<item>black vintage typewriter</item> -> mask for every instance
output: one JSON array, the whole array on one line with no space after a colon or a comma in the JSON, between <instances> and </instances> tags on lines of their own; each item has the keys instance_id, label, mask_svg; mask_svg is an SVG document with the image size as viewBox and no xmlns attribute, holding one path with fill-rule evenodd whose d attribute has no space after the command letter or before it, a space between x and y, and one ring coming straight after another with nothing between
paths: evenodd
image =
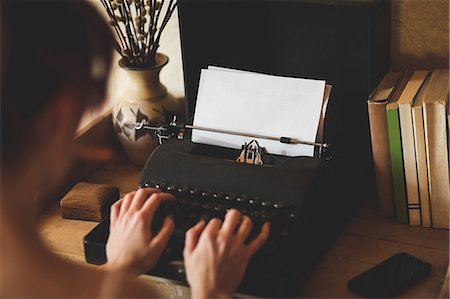
<instances>
[{"instance_id":1,"label":"black vintage typewriter","mask_svg":"<svg viewBox=\"0 0 450 299\"><path fill-rule=\"evenodd\" d=\"M235 161L242 153L238 150L193 143L186 138L180 139L173 137L179 133L171 131L171 137L157 148L149 158L144 168L139 187L152 187L175 195L176 201L162 204L158 210L152 228L154 232L158 231L166 215L173 214L176 228L165 253L149 274L178 281L182 284L186 282L182 256L185 232L201 219L209 220L214 217L223 219L227 211L233 208L250 217L254 225L249 240L257 234L263 223L271 222L271 231L268 241L252 259L239 292L255 295L277 297L297 295L299 288L306 280L314 266L333 239L330 235L335 232L336 225L332 214L339 210L339 205L333 193L333 161L328 151L319 157L290 157L266 154L263 157L264 165L241 163ZM85 237L84 244L86 259L89 263L100 264L106 262L105 247L109 231L109 220L105 219Z\"/></svg>"}]
</instances>

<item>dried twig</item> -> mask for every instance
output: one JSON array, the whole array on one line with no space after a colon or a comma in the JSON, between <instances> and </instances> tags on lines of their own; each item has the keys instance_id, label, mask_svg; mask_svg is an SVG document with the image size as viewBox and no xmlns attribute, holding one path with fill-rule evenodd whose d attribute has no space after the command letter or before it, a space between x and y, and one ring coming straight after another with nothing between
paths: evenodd
<instances>
[{"instance_id":1,"label":"dried twig","mask_svg":"<svg viewBox=\"0 0 450 299\"><path fill-rule=\"evenodd\" d=\"M113 27L117 37L114 47L121 55L126 65L132 67L141 67L154 66L156 63L156 54L159 46L161 35L169 20L177 6L177 0L112 0L100 0L102 4L107 12L110 19L109 23Z\"/></svg>"}]
</instances>

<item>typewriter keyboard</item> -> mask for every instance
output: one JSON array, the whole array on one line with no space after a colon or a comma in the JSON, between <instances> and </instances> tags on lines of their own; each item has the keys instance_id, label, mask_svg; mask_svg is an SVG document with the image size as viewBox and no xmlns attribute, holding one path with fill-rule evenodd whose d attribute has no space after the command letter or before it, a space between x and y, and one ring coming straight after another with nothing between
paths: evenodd
<instances>
[{"instance_id":1,"label":"typewriter keyboard","mask_svg":"<svg viewBox=\"0 0 450 299\"><path fill-rule=\"evenodd\" d=\"M288 238L295 223L299 217L293 206L289 205L282 201L275 201L254 197L249 197L245 195L229 194L207 190L202 190L185 186L174 185L163 183L149 182L139 186L139 188L146 187L150 187L159 189L164 192L170 193L177 197L175 201L162 203L156 214L152 229L154 232L158 231L167 215L173 215L175 224L175 229L174 236L184 238L185 232L203 218L206 222L215 217L223 220L225 215L228 210L233 208L250 217L253 224L253 228L247 240L248 241L255 237L264 223L267 222L271 223L271 231L268 243L278 243L284 239Z\"/></svg>"}]
</instances>

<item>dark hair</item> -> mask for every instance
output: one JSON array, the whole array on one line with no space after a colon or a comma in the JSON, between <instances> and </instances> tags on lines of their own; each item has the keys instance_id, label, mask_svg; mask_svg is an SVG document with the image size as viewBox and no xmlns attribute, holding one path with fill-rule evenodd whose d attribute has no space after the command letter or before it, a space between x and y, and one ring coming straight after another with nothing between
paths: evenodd
<instances>
[{"instance_id":1,"label":"dark hair","mask_svg":"<svg viewBox=\"0 0 450 299\"><path fill-rule=\"evenodd\" d=\"M92 95L80 99L80 108L101 103L106 81L106 75L109 70L112 51L112 38L110 28L98 11L90 4L84 1L43 0L39 1L11 0L7 1L1 0L1 133L2 167L5 159L9 159L17 152L36 118L57 92L66 87L72 85L91 94L95 92L98 96L94 101Z\"/></svg>"}]
</instances>

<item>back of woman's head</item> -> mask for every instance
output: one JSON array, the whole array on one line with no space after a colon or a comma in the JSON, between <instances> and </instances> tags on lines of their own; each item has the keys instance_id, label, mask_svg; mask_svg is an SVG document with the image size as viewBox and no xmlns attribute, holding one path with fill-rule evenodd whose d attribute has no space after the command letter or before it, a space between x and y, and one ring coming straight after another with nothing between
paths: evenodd
<instances>
[{"instance_id":1,"label":"back of woman's head","mask_svg":"<svg viewBox=\"0 0 450 299\"><path fill-rule=\"evenodd\" d=\"M78 100L81 108L91 105L99 104L103 99L105 86L110 64L112 48L111 31L101 16L92 5L83 1L39 0L2 0L1 5L1 132L2 166L5 159L11 159L23 144L33 127L33 123L58 92L68 87L85 91L84 96Z\"/></svg>"}]
</instances>

